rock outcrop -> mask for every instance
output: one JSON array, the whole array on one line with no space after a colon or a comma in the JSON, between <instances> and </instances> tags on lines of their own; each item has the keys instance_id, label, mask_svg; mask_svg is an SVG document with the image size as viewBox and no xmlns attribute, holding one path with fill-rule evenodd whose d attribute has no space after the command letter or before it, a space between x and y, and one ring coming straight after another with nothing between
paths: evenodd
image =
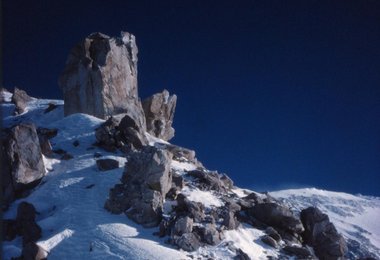
<instances>
[{"instance_id":1,"label":"rock outcrop","mask_svg":"<svg viewBox=\"0 0 380 260\"><path fill-rule=\"evenodd\" d=\"M270 226L290 232L298 234L304 231L303 226L299 218L296 217L290 209L285 206L275 203L259 203L251 208L248 212L250 216L252 216L262 222Z\"/></svg>"},{"instance_id":2,"label":"rock outcrop","mask_svg":"<svg viewBox=\"0 0 380 260\"><path fill-rule=\"evenodd\" d=\"M172 158L171 154L164 150L158 149L154 147L146 146L140 150L130 154L121 180L123 184L117 184L110 192L109 199L106 201L105 208L114 213L118 214L124 212L134 221L147 227L155 226L159 224L162 218L163 202L166 194L171 187L172 177L170 171L170 166Z\"/></svg>"},{"instance_id":3,"label":"rock outcrop","mask_svg":"<svg viewBox=\"0 0 380 260\"><path fill-rule=\"evenodd\" d=\"M119 162L117 160L111 159L98 159L96 162L97 166L100 171L106 171L115 169L119 168Z\"/></svg>"},{"instance_id":4,"label":"rock outcrop","mask_svg":"<svg viewBox=\"0 0 380 260\"><path fill-rule=\"evenodd\" d=\"M97 144L104 149L108 151L117 151L115 150L120 149L125 152L129 152L133 148L139 149L146 145L147 145L148 141L145 136L144 132L145 130L145 126L137 117L130 113L128 114L120 114L116 116L111 117L99 127L96 129L95 134L97 140Z\"/></svg>"},{"instance_id":5,"label":"rock outcrop","mask_svg":"<svg viewBox=\"0 0 380 260\"><path fill-rule=\"evenodd\" d=\"M305 242L313 247L316 255L321 259L343 259L347 252L347 248L346 243L344 239L337 231L334 225L329 221L329 217L321 212L318 208L310 207L301 211L301 220L305 228L303 235Z\"/></svg>"},{"instance_id":6,"label":"rock outcrop","mask_svg":"<svg viewBox=\"0 0 380 260\"><path fill-rule=\"evenodd\" d=\"M41 149L42 154L43 154L46 156L51 156L53 152L51 144L49 139L50 139L56 136L58 131L57 129L39 128L38 127L37 132L39 141Z\"/></svg>"},{"instance_id":7,"label":"rock outcrop","mask_svg":"<svg viewBox=\"0 0 380 260\"><path fill-rule=\"evenodd\" d=\"M37 133L35 126L32 124L21 124L10 129L8 133L3 136L2 141L2 147L1 151L3 160L2 171L2 190L4 202L3 206L6 206L16 198L22 196L24 192L37 185L45 173L45 169L42 157L41 150Z\"/></svg>"},{"instance_id":8,"label":"rock outcrop","mask_svg":"<svg viewBox=\"0 0 380 260\"><path fill-rule=\"evenodd\" d=\"M174 135L175 130L172 126L176 104L177 96L175 95L170 96L168 91L165 89L162 93L158 93L144 100L142 104L145 114L147 127L147 131L154 136L167 141L171 139Z\"/></svg>"},{"instance_id":9,"label":"rock outcrop","mask_svg":"<svg viewBox=\"0 0 380 260\"><path fill-rule=\"evenodd\" d=\"M93 33L78 44L72 49L67 60L66 65L59 79L59 84L63 91L65 104L64 109L65 116L75 113L84 113L101 118L105 118L109 116L129 111L133 111L139 114L139 118L145 120L141 104L138 98L137 81L137 53L138 51L134 35L127 32L122 32L121 37L116 38L110 37L101 33Z\"/></svg>"}]
</instances>

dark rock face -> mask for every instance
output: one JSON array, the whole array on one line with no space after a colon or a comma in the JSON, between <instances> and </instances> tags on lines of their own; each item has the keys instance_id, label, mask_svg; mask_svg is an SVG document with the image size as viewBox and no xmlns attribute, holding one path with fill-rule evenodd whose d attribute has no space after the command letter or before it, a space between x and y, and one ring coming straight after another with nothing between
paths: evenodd
<instances>
[{"instance_id":1,"label":"dark rock face","mask_svg":"<svg viewBox=\"0 0 380 260\"><path fill-rule=\"evenodd\" d=\"M97 166L100 171L106 171L114 169L119 168L119 162L117 160L111 159L98 159L96 162Z\"/></svg>"},{"instance_id":2,"label":"dark rock face","mask_svg":"<svg viewBox=\"0 0 380 260\"><path fill-rule=\"evenodd\" d=\"M111 117L104 123L100 127L96 129L95 135L99 146L108 151L115 151L119 149L125 150L125 147L129 147L128 151L132 148L140 149L148 143L148 142L144 134L145 127L144 123L134 116L127 114L121 114L116 116Z\"/></svg>"},{"instance_id":3,"label":"dark rock face","mask_svg":"<svg viewBox=\"0 0 380 260\"><path fill-rule=\"evenodd\" d=\"M135 148L140 150L143 146L147 145L148 142L144 134L145 128L145 122L141 121L139 117L135 115L126 114L122 119L119 125L119 129L122 134L122 139L126 144L130 144Z\"/></svg>"},{"instance_id":4,"label":"dark rock face","mask_svg":"<svg viewBox=\"0 0 380 260\"><path fill-rule=\"evenodd\" d=\"M144 100L142 104L146 117L147 131L154 136L167 141L174 137L174 129L172 126L176 104L177 96L175 95L170 96L168 91L164 90L162 93L158 93Z\"/></svg>"},{"instance_id":5,"label":"dark rock face","mask_svg":"<svg viewBox=\"0 0 380 260\"><path fill-rule=\"evenodd\" d=\"M58 107L58 105L54 103L49 103L48 106L44 111L45 114L50 112L54 110Z\"/></svg>"},{"instance_id":6,"label":"dark rock face","mask_svg":"<svg viewBox=\"0 0 380 260\"><path fill-rule=\"evenodd\" d=\"M39 127L37 130L38 136L44 136L48 139L50 139L56 136L58 132L58 129L52 128L45 128Z\"/></svg>"},{"instance_id":7,"label":"dark rock face","mask_svg":"<svg viewBox=\"0 0 380 260\"><path fill-rule=\"evenodd\" d=\"M173 235L181 236L182 234L187 233L191 233L193 229L193 219L187 216L183 216L185 217L180 217L175 223L173 230Z\"/></svg>"},{"instance_id":8,"label":"dark rock face","mask_svg":"<svg viewBox=\"0 0 380 260\"><path fill-rule=\"evenodd\" d=\"M272 237L275 241L279 242L282 239L280 235L274 228L270 227L268 227L265 231L268 236Z\"/></svg>"},{"instance_id":9,"label":"dark rock face","mask_svg":"<svg viewBox=\"0 0 380 260\"><path fill-rule=\"evenodd\" d=\"M196 234L192 233L185 233L179 237L174 239L175 244L179 246L181 248L186 251L194 251L196 250L202 245L200 241L199 242L199 238Z\"/></svg>"},{"instance_id":10,"label":"dark rock face","mask_svg":"<svg viewBox=\"0 0 380 260\"><path fill-rule=\"evenodd\" d=\"M282 229L288 231L292 233L301 233L304 229L300 220L292 213L290 209L284 206L274 203L262 203L256 205L249 209L248 213L255 218L264 223L273 227Z\"/></svg>"},{"instance_id":11,"label":"dark rock face","mask_svg":"<svg viewBox=\"0 0 380 260\"><path fill-rule=\"evenodd\" d=\"M94 33L90 35L72 49L67 60L65 68L62 73L59 80L59 84L63 91L65 104L64 109L65 116L75 113L86 113L101 118L105 118L109 116L129 111L134 111L140 113L139 118L145 120L141 104L138 99L137 80L137 55L138 51L134 35L125 32L121 32L121 38L112 38L106 35L99 33Z\"/></svg>"},{"instance_id":12,"label":"dark rock face","mask_svg":"<svg viewBox=\"0 0 380 260\"><path fill-rule=\"evenodd\" d=\"M16 197L21 196L24 192L33 187L37 184L45 174L45 170L38 138L34 125L30 124L21 124L12 128L6 136L6 138L1 142L3 143L2 150L2 156L4 164L2 171L3 178L2 187L4 202L3 206L8 204Z\"/></svg>"},{"instance_id":13,"label":"dark rock face","mask_svg":"<svg viewBox=\"0 0 380 260\"><path fill-rule=\"evenodd\" d=\"M197 160L195 151L179 146L172 144L160 143L156 143L156 147L157 146L163 149L167 150L173 154L173 159L180 162L189 162L194 164L195 165L200 168L204 168L202 164L202 163Z\"/></svg>"},{"instance_id":14,"label":"dark rock face","mask_svg":"<svg viewBox=\"0 0 380 260\"><path fill-rule=\"evenodd\" d=\"M314 259L312 252L310 252L310 250L304 247L290 246L288 245L283 248L283 249L286 253L297 256L300 259Z\"/></svg>"},{"instance_id":15,"label":"dark rock face","mask_svg":"<svg viewBox=\"0 0 380 260\"><path fill-rule=\"evenodd\" d=\"M233 186L232 180L230 179L225 175L222 176L215 172L200 170L194 170L187 173L190 176L195 178L198 182L198 187L202 190L214 190L220 192L225 192L231 189Z\"/></svg>"},{"instance_id":16,"label":"dark rock face","mask_svg":"<svg viewBox=\"0 0 380 260\"><path fill-rule=\"evenodd\" d=\"M115 118L116 117L111 117L99 127L95 130L95 136L97 140L99 146L106 150L107 151L115 151L123 145L118 128L121 119Z\"/></svg>"},{"instance_id":17,"label":"dark rock face","mask_svg":"<svg viewBox=\"0 0 380 260\"><path fill-rule=\"evenodd\" d=\"M234 260L251 260L251 259L245 252L240 249L239 248L236 252L236 257L235 255Z\"/></svg>"},{"instance_id":18,"label":"dark rock face","mask_svg":"<svg viewBox=\"0 0 380 260\"><path fill-rule=\"evenodd\" d=\"M235 213L231 211L229 211L224 218L223 222L222 224L229 230L236 229L240 224L236 217L235 218Z\"/></svg>"},{"instance_id":19,"label":"dark rock face","mask_svg":"<svg viewBox=\"0 0 380 260\"><path fill-rule=\"evenodd\" d=\"M28 96L26 92L17 88L15 88L14 91L11 101L11 102L15 104L16 108L16 113L19 114L23 113L24 112L28 102L32 100L33 99L29 96Z\"/></svg>"},{"instance_id":20,"label":"dark rock face","mask_svg":"<svg viewBox=\"0 0 380 260\"><path fill-rule=\"evenodd\" d=\"M262 242L263 242L268 245L274 248L277 248L278 246L277 242L272 237L268 235L266 235L261 238Z\"/></svg>"},{"instance_id":21,"label":"dark rock face","mask_svg":"<svg viewBox=\"0 0 380 260\"><path fill-rule=\"evenodd\" d=\"M127 211L126 215L136 222L147 227L155 226L159 224L161 220L162 214L163 199L171 187L172 179L170 172L171 155L169 152L153 147L145 146L139 151L131 153L126 164L125 170L121 180L123 184L117 184L110 192L109 199L106 201L105 208L114 213L119 213Z\"/></svg>"},{"instance_id":22,"label":"dark rock face","mask_svg":"<svg viewBox=\"0 0 380 260\"><path fill-rule=\"evenodd\" d=\"M205 217L203 204L202 204L198 202L194 202L189 200L182 194L178 194L177 199L177 204L176 211L178 215L187 215L194 219L197 222L201 222L203 221Z\"/></svg>"},{"instance_id":23,"label":"dark rock face","mask_svg":"<svg viewBox=\"0 0 380 260\"><path fill-rule=\"evenodd\" d=\"M42 154L43 154L48 157L52 155L53 152L51 144L49 139L50 139L56 136L58 132L58 130L57 129L39 128L38 127L37 132L38 136Z\"/></svg>"},{"instance_id":24,"label":"dark rock face","mask_svg":"<svg viewBox=\"0 0 380 260\"><path fill-rule=\"evenodd\" d=\"M329 220L328 216L324 214L317 208L313 207L310 207L301 211L301 220L305 228L303 235L305 242L313 247L316 255L322 259L343 259L347 252L347 248L346 243L344 239L337 231L335 227Z\"/></svg>"},{"instance_id":25,"label":"dark rock face","mask_svg":"<svg viewBox=\"0 0 380 260\"><path fill-rule=\"evenodd\" d=\"M197 233L200 235L201 241L210 245L215 245L219 244L222 238L220 232L216 229L215 224L211 223L209 223L204 226L199 228Z\"/></svg>"}]
</instances>

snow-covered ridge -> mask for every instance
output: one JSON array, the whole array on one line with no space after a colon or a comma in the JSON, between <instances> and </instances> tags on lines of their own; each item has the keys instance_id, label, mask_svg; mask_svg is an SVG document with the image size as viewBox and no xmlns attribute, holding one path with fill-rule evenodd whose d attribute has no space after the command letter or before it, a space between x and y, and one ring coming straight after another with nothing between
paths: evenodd
<instances>
[{"instance_id":1,"label":"snow-covered ridge","mask_svg":"<svg viewBox=\"0 0 380 260\"><path fill-rule=\"evenodd\" d=\"M222 242L214 246L203 247L192 253L185 252L165 243L165 239L152 235L158 228L144 228L130 220L124 215L113 215L103 208L110 189L118 182L122 175L123 167L105 172L100 172L96 166L95 153L101 153L102 157L116 159L122 167L126 161L124 154L107 152L92 145L96 142L94 130L105 121L85 114L74 114L63 118L63 101L35 99L28 103L26 112L17 116L7 115L2 119L7 127L21 122L28 121L40 126L58 129L58 135L51 140L54 149L63 149L73 155L73 159L66 161L55 158L45 158L45 167L51 169L42 183L26 198L15 201L4 215L4 218L15 218L18 205L23 201L31 202L39 213L37 220L43 231L42 238L37 242L47 253L49 259L188 259L193 258L234 259L236 248L241 248L251 259L266 259L270 256L276 258L283 255L278 250L270 247L260 240L265 232L243 223L237 230L226 230ZM350 258L360 257L362 252L375 258L380 258L380 225L376 220L380 215L380 198L353 195L314 189L275 191L269 194L281 200L297 212L309 206L318 206L324 213L328 214L331 220L346 239L360 242L359 252L351 247ZM191 201L204 202L206 207L221 206L221 199L210 191L201 191L189 184L183 191ZM22 242L19 237L14 240L3 243L3 259L8 259L21 254ZM187 171L194 170L198 167L190 162L173 160L170 168L179 174L185 175ZM147 135L150 146L159 146L168 142ZM253 191L236 188L231 191L239 197L244 197ZM59 106L48 113L43 112L52 101ZM78 141L80 146L74 146L73 141ZM2 109L10 104L1 104Z\"/></svg>"},{"instance_id":2,"label":"snow-covered ridge","mask_svg":"<svg viewBox=\"0 0 380 260\"><path fill-rule=\"evenodd\" d=\"M347 241L349 246L350 256L353 258L365 257L359 252L369 252L365 255L370 255L379 257L380 253L380 224L379 220L380 214L380 198L360 195L354 195L341 192L335 192L312 188L294 189L272 192L269 194L281 200L295 211L299 212L303 209L312 206L320 208L323 212L327 213L330 219L339 231L343 234ZM356 241L361 241L365 242L360 245L358 250Z\"/></svg>"}]
</instances>

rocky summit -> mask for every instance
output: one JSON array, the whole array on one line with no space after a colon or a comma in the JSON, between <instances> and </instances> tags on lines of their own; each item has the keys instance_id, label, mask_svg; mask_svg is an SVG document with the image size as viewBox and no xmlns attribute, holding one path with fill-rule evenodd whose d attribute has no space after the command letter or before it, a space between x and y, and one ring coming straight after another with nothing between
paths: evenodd
<instances>
[{"instance_id":1,"label":"rocky summit","mask_svg":"<svg viewBox=\"0 0 380 260\"><path fill-rule=\"evenodd\" d=\"M66 65L59 79L59 83L62 89L65 103L64 107L65 115L69 115L75 113L86 113L100 118L104 118L127 111L133 111L143 118L143 114L141 104L138 99L137 80L137 55L138 51L134 35L126 32L122 32L120 37L110 37L101 33L93 33L75 46L71 51L67 60Z\"/></svg>"},{"instance_id":2,"label":"rocky summit","mask_svg":"<svg viewBox=\"0 0 380 260\"><path fill-rule=\"evenodd\" d=\"M137 86L137 48L135 38L131 33L122 32L120 37L110 37L101 33L92 33L72 49L59 81L65 101L30 98L24 91L16 88L13 94L1 88L0 105L6 112L3 116L4 128L1 133L2 179L2 191L4 216L3 235L4 239L2 259L242 259L378 259L380 255L380 233L372 219L380 213L380 199L311 189L263 193L237 187L228 175L207 169L197 158L194 150L167 142L175 135L173 125L177 96L165 90L140 101Z\"/></svg>"}]
</instances>

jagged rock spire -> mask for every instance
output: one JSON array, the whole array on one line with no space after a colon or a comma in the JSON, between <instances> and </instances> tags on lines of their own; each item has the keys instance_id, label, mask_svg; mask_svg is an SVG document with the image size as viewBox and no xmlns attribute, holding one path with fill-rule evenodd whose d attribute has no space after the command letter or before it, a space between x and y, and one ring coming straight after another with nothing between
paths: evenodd
<instances>
[{"instance_id":1,"label":"jagged rock spire","mask_svg":"<svg viewBox=\"0 0 380 260\"><path fill-rule=\"evenodd\" d=\"M112 115L132 111L137 111L141 120L145 120L138 96L137 81L137 55L138 51L134 35L127 32L121 32L121 37L110 37L101 33L94 33L90 35L74 47L71 51L67 60L66 65L59 79L59 84L62 89L65 103L64 110L66 115L77 113L86 113L101 118L105 118Z\"/></svg>"}]
</instances>

